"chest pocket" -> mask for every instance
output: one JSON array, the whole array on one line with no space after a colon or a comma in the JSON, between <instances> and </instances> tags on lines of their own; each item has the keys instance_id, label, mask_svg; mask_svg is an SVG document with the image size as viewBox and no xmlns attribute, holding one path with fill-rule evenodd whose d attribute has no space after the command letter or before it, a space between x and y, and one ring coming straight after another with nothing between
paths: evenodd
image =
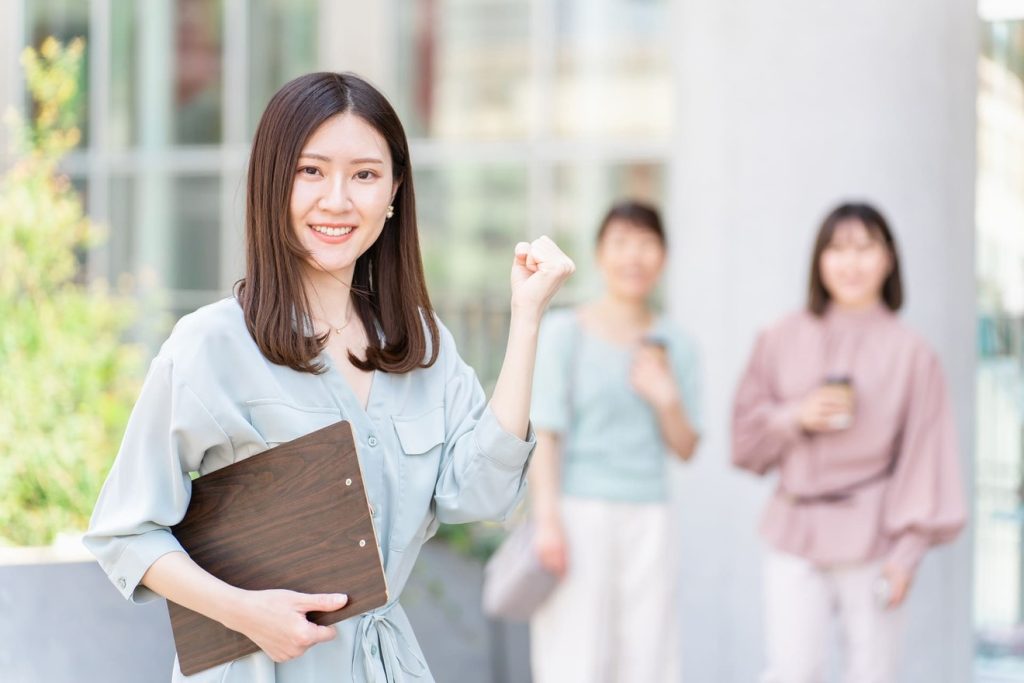
<instances>
[{"instance_id":1,"label":"chest pocket","mask_svg":"<svg viewBox=\"0 0 1024 683\"><path fill-rule=\"evenodd\" d=\"M403 549L416 538L425 536L433 518L432 509L433 496L439 471L441 453L445 435L444 412L442 405L416 416L392 416L392 421L402 451L399 457L399 477L398 514L391 538L391 547Z\"/></svg>"},{"instance_id":2,"label":"chest pocket","mask_svg":"<svg viewBox=\"0 0 1024 683\"><path fill-rule=\"evenodd\" d=\"M261 402L249 404L252 424L269 447L277 446L333 424L341 420L340 412L335 408L299 407L277 402Z\"/></svg>"}]
</instances>

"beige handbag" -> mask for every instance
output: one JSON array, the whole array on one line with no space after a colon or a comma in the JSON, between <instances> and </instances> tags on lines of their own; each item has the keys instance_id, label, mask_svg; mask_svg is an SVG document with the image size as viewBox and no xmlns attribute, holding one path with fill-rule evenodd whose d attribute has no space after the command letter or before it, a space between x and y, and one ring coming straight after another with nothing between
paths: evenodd
<instances>
[{"instance_id":1,"label":"beige handbag","mask_svg":"<svg viewBox=\"0 0 1024 683\"><path fill-rule=\"evenodd\" d=\"M534 527L530 519L523 519L512 531L488 562L484 572L483 595L483 610L488 617L512 621L527 621L551 594L558 582L558 578L542 567L534 548Z\"/></svg>"}]
</instances>

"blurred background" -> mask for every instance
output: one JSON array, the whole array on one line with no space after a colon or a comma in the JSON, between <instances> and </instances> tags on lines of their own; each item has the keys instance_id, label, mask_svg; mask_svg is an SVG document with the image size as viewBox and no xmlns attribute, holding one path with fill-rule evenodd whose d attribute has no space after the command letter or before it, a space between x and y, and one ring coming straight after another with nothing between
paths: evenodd
<instances>
[{"instance_id":1,"label":"blurred background","mask_svg":"<svg viewBox=\"0 0 1024 683\"><path fill-rule=\"evenodd\" d=\"M802 302L812 236L821 216L841 198L876 201L890 218L903 252L910 296L906 316L940 351L954 393L965 468L972 482L973 532L926 560L911 599L911 627L904 680L917 682L1024 681L1024 0L801 1L627 0L2 0L0 4L0 107L34 115L18 54L50 37L86 40L76 80L80 143L59 163L106 238L77 251L79 281L131 282L140 311L130 335L150 355L175 318L228 294L243 266L244 175L250 139L266 101L287 79L312 70L353 70L367 77L389 94L410 136L425 264L433 301L486 386L493 382L505 346L508 258L514 242L549 233L581 266L559 303L579 301L599 288L589 255L597 221L614 199L632 196L662 205L669 225L672 263L661 297L667 309L702 344L707 434L694 465L674 472L683 553L684 680L745 683L755 680L761 659L758 511L771 485L734 472L728 463L728 410L734 383L759 328ZM425 649L439 681L460 652L476 652L468 680L524 680L522 637L476 617L474 595L443 595L452 575L479 576L479 555L473 539L453 533L456 560L430 549L421 573L422 621L456 613L460 625L435 624L450 640ZM13 592L0 584L0 633L15 633ZM0 670L26 672L9 642ZM3 131L3 170L17 161Z\"/></svg>"}]
</instances>

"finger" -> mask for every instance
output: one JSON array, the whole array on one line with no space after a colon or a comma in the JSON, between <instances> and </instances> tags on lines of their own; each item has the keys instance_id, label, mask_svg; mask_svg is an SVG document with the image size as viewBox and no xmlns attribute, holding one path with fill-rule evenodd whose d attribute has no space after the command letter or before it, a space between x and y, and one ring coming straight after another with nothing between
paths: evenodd
<instances>
[{"instance_id":1,"label":"finger","mask_svg":"<svg viewBox=\"0 0 1024 683\"><path fill-rule=\"evenodd\" d=\"M528 269L532 272L536 272L539 268L541 262L534 253L532 249L526 254L526 260L525 264Z\"/></svg>"},{"instance_id":2,"label":"finger","mask_svg":"<svg viewBox=\"0 0 1024 683\"><path fill-rule=\"evenodd\" d=\"M299 607L303 611L334 611L340 609L346 605L348 601L348 596L344 594L297 594L300 596L297 602Z\"/></svg>"},{"instance_id":3,"label":"finger","mask_svg":"<svg viewBox=\"0 0 1024 683\"><path fill-rule=\"evenodd\" d=\"M324 626L310 623L315 627L315 631L311 634L311 641L313 644L326 642L334 639L337 635L337 629L333 626Z\"/></svg>"},{"instance_id":4,"label":"finger","mask_svg":"<svg viewBox=\"0 0 1024 683\"><path fill-rule=\"evenodd\" d=\"M525 265L530 249L530 244L526 242L520 242L515 245L514 256L515 262L520 265Z\"/></svg>"}]
</instances>

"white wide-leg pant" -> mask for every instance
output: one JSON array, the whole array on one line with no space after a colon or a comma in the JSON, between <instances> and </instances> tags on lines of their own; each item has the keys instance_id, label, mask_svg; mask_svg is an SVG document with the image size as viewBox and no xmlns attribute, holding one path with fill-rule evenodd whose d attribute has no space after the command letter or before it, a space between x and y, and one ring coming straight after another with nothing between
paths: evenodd
<instances>
[{"instance_id":1,"label":"white wide-leg pant","mask_svg":"<svg viewBox=\"0 0 1024 683\"><path fill-rule=\"evenodd\" d=\"M562 500L563 521L568 545L568 574L531 621L531 661L534 683L679 683L678 605L676 598L677 573L670 510L668 503L630 503L567 497Z\"/></svg>"},{"instance_id":2,"label":"white wide-leg pant","mask_svg":"<svg viewBox=\"0 0 1024 683\"><path fill-rule=\"evenodd\" d=\"M873 588L881 573L882 565L878 561L823 570L800 557L771 551L766 556L764 569L765 629L767 649L767 667L761 683L824 683L832 619L838 618L842 639L840 648L844 683L894 683L904 623L902 608L884 609L878 605Z\"/></svg>"}]
</instances>

